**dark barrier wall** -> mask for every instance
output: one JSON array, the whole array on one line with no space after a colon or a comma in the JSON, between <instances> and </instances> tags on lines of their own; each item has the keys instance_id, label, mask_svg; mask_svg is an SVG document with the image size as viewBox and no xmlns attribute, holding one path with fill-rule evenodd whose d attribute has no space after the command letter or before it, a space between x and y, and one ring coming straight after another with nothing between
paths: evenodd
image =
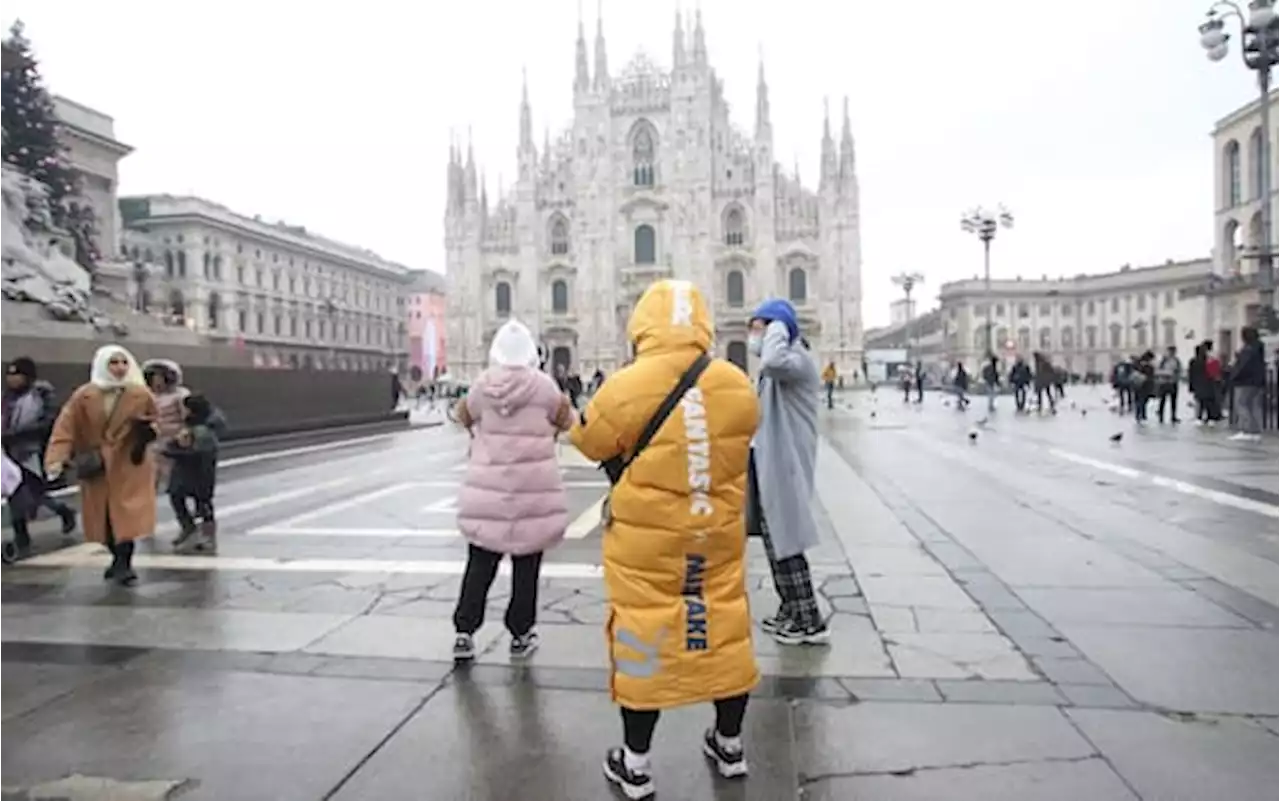
<instances>
[{"instance_id":1,"label":"dark barrier wall","mask_svg":"<svg viewBox=\"0 0 1280 801\"><path fill-rule=\"evenodd\" d=\"M257 369L248 366L190 363L183 361L183 355L195 359L206 355L204 348L169 348L149 343L124 343L141 362L151 358L169 358L182 364L185 384L194 391L207 395L227 416L232 435L279 433L352 423L368 422L392 411L391 378L387 372L312 371ZM5 337L2 357L6 363L14 357L27 354L37 361L41 378L53 383L61 401L89 378L88 359L72 363L42 359L40 351L48 353L50 349L35 347L29 338Z\"/></svg>"}]
</instances>

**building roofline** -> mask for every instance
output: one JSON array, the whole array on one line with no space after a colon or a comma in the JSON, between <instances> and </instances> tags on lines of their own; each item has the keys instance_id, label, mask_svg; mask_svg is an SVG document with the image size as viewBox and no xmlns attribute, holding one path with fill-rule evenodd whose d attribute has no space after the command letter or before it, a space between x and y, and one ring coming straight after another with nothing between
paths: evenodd
<instances>
[{"instance_id":1,"label":"building roofline","mask_svg":"<svg viewBox=\"0 0 1280 801\"><path fill-rule=\"evenodd\" d=\"M1257 113L1260 103L1260 99L1253 99L1242 106L1237 108L1215 122L1210 133L1210 137L1216 137L1225 129L1237 123L1248 116ZM1280 102L1280 89L1272 89L1269 98L1269 104L1274 105Z\"/></svg>"},{"instance_id":2,"label":"building roofline","mask_svg":"<svg viewBox=\"0 0 1280 801\"><path fill-rule=\"evenodd\" d=\"M159 193L151 194L120 196L117 202L163 200L173 202L188 201L197 205L196 209L154 214L130 220L124 227L131 228L153 224L195 220L220 225L225 228L239 231L263 240L273 240L311 251L326 258L343 260L352 265L385 271L401 281L414 272L408 266L389 260L370 250L315 234L300 226L288 226L282 222L273 223L243 215L215 202L200 197Z\"/></svg>"}]
</instances>

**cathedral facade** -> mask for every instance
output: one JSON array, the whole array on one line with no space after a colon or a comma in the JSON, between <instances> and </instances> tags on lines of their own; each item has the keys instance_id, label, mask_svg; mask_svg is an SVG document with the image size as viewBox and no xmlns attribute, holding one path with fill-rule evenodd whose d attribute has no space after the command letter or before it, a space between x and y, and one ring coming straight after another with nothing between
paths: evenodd
<instances>
[{"instance_id":1,"label":"cathedral facade","mask_svg":"<svg viewBox=\"0 0 1280 801\"><path fill-rule=\"evenodd\" d=\"M556 139L535 145L526 86L520 109L517 181L507 194L490 203L471 148L450 147L446 220L447 348L451 375L470 380L487 365L488 345L496 328L512 316L528 325L543 344L550 363L586 375L599 368L610 374L630 356L625 327L637 298L651 282L666 277L689 279L701 288L714 315L717 354L749 369L747 326L751 309L769 297L786 297L796 306L804 333L820 362L835 361L843 375L851 375L862 357L861 282L858 186L847 99L840 142L833 139L829 114L823 122L820 181L815 193L777 164L763 63L758 77L754 132L751 136L732 125L720 78L709 64L701 13L691 22L676 15L669 72L640 54L616 77L610 75L602 25L597 24L592 65L582 24L577 36L573 124Z\"/></svg>"}]
</instances>

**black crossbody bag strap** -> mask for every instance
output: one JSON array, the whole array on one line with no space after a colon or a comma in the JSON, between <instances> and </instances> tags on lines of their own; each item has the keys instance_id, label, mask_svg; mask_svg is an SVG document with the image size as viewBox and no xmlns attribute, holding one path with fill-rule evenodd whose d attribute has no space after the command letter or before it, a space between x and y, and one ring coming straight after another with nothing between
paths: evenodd
<instances>
[{"instance_id":1,"label":"black crossbody bag strap","mask_svg":"<svg viewBox=\"0 0 1280 801\"><path fill-rule=\"evenodd\" d=\"M711 361L706 353L701 353L685 371L676 385L664 399L645 427L630 454L614 472L605 467L612 483L616 484L621 478L628 466L640 456L686 394L696 383Z\"/></svg>"}]
</instances>

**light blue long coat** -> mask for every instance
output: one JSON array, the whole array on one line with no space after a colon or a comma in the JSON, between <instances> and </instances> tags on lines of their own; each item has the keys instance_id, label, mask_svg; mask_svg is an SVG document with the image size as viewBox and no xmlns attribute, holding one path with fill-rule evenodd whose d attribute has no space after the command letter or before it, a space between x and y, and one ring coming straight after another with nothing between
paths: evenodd
<instances>
[{"instance_id":1,"label":"light blue long coat","mask_svg":"<svg viewBox=\"0 0 1280 801\"><path fill-rule=\"evenodd\" d=\"M759 388L761 419L753 445L760 504L777 559L784 559L816 546L819 539L812 503L817 446L817 420L821 389L819 372L813 358L798 340L790 343L787 325L774 321L767 326L762 345Z\"/></svg>"}]
</instances>

